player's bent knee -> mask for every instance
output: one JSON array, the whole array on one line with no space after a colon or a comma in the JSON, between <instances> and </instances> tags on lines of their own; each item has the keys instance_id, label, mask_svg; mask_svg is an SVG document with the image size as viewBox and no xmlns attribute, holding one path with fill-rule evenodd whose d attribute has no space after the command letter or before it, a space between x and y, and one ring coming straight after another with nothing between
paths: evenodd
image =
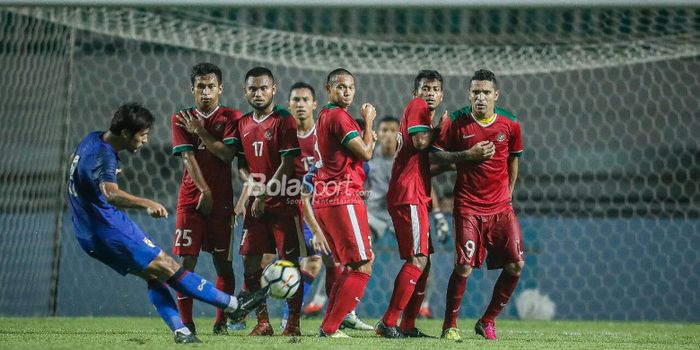
<instances>
[{"instance_id":1,"label":"player's bent knee","mask_svg":"<svg viewBox=\"0 0 700 350\"><path fill-rule=\"evenodd\" d=\"M456 264L454 269L456 273L463 277L469 277L472 271L472 267L467 265L462 265Z\"/></svg>"},{"instance_id":2,"label":"player's bent knee","mask_svg":"<svg viewBox=\"0 0 700 350\"><path fill-rule=\"evenodd\" d=\"M150 264L142 271L141 276L145 278L151 279L156 278L160 280L166 280L176 273L176 271L180 269L180 265L171 257L164 252L162 250Z\"/></svg>"},{"instance_id":3,"label":"player's bent knee","mask_svg":"<svg viewBox=\"0 0 700 350\"><path fill-rule=\"evenodd\" d=\"M263 254L263 255L259 257L260 261L259 263L263 269L269 265L276 259L277 255L273 254Z\"/></svg>"},{"instance_id":4,"label":"player's bent knee","mask_svg":"<svg viewBox=\"0 0 700 350\"><path fill-rule=\"evenodd\" d=\"M414 256L407 259L406 260L407 262L419 268L421 271L425 269L429 261L428 257L424 256Z\"/></svg>"},{"instance_id":5,"label":"player's bent knee","mask_svg":"<svg viewBox=\"0 0 700 350\"><path fill-rule=\"evenodd\" d=\"M520 275L525 264L524 261L519 261L521 262L507 264L504 268L507 272L514 276L518 276Z\"/></svg>"},{"instance_id":6,"label":"player's bent knee","mask_svg":"<svg viewBox=\"0 0 700 350\"><path fill-rule=\"evenodd\" d=\"M372 260L367 260L363 261L349 264L346 266L352 270L364 273L371 276L372 274Z\"/></svg>"},{"instance_id":7,"label":"player's bent knee","mask_svg":"<svg viewBox=\"0 0 700 350\"><path fill-rule=\"evenodd\" d=\"M312 256L302 260L301 267L302 270L315 277L319 274L322 266L322 259L318 256Z\"/></svg>"}]
</instances>

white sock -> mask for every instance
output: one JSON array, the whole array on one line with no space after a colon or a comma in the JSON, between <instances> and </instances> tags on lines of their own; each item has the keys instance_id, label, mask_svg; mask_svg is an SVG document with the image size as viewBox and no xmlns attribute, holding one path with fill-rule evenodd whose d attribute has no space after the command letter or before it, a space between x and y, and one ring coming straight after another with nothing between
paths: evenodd
<instances>
[{"instance_id":1,"label":"white sock","mask_svg":"<svg viewBox=\"0 0 700 350\"><path fill-rule=\"evenodd\" d=\"M235 296L231 296L228 307L227 307L225 311L230 312L235 311L237 308L238 310L238 301L236 297Z\"/></svg>"},{"instance_id":2,"label":"white sock","mask_svg":"<svg viewBox=\"0 0 700 350\"><path fill-rule=\"evenodd\" d=\"M191 333L191 331L186 327L182 327L182 328L175 330L175 333L179 332L185 335L190 335Z\"/></svg>"}]
</instances>

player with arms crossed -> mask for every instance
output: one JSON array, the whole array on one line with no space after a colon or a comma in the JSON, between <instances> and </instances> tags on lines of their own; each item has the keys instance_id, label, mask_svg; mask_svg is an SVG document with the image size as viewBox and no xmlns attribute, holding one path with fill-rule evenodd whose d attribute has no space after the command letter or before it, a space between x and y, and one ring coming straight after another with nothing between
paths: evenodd
<instances>
[{"instance_id":1,"label":"player with arms crossed","mask_svg":"<svg viewBox=\"0 0 700 350\"><path fill-rule=\"evenodd\" d=\"M288 260L298 265L299 258L306 256L306 252L301 225L301 215L299 207L300 184L294 188L289 181L295 178L295 160L300 154L297 132L296 121L289 111L272 103L277 87L273 74L268 68L256 67L248 71L245 77L244 94L253 111L240 118L234 140L248 167L248 183L252 199L247 203L243 235L241 239L240 252L243 258L245 285L250 292L261 289L260 280L262 272L261 261L264 254L276 253L280 259ZM300 336L300 319L303 290L303 284L293 297L287 300L289 308L289 319L281 335L288 336ZM273 329L270 324L266 304L262 303L257 310L257 324L249 335L254 336L264 336L273 335Z\"/></svg>"},{"instance_id":2,"label":"player with arms crossed","mask_svg":"<svg viewBox=\"0 0 700 350\"><path fill-rule=\"evenodd\" d=\"M220 68L210 63L200 63L191 68L191 92L195 99L195 107L173 114L172 119L172 133L173 155L182 157L184 171L178 198L176 224L173 253L181 257L183 268L194 272L200 250L206 251L212 254L213 262L217 275L216 288L232 295L236 291L230 251L231 241L231 219L233 198L231 163L236 153L233 145L233 134L241 114L238 110L219 105L219 95L223 92L222 73ZM196 330L192 315L193 299L185 295L177 294L178 304L183 323L196 335ZM226 317L220 308L217 312L212 334L219 335L227 334Z\"/></svg>"},{"instance_id":3,"label":"player with arms crossed","mask_svg":"<svg viewBox=\"0 0 700 350\"><path fill-rule=\"evenodd\" d=\"M137 104L131 103L120 106L113 118L108 132L91 132L77 147L72 158L68 190L68 200L77 241L86 253L123 275L130 273L147 280L149 297L161 317L173 332L177 343L199 343L199 339L183 324L178 314L178 310L167 285L184 295L193 297L222 309L233 319L240 319L265 299L266 290L239 299L218 290L210 282L183 268L171 257L164 252L133 222L119 208L143 208L151 217L166 218L168 214L164 206L154 201L132 195L120 189L117 183L118 153L123 150L136 153L148 140L148 135L154 119L150 111Z\"/></svg>"},{"instance_id":4,"label":"player with arms crossed","mask_svg":"<svg viewBox=\"0 0 700 350\"><path fill-rule=\"evenodd\" d=\"M430 256L433 252L429 224L429 214L431 210L431 177L429 155L428 151L434 138L432 124L434 113L443 100L443 79L439 72L432 70L421 70L415 78L414 83L413 97L404 110L401 123L396 156L392 169L391 179L386 200L395 230L400 256L405 262L396 278L390 303L384 315L375 328L376 334L388 338L415 337L428 337L414 326L423 300L430 267ZM397 319L402 312L401 328L397 327Z\"/></svg>"},{"instance_id":5,"label":"player with arms crossed","mask_svg":"<svg viewBox=\"0 0 700 350\"><path fill-rule=\"evenodd\" d=\"M355 78L348 70L340 68L329 73L326 82L326 90L329 96L329 103L320 112L316 127L317 141L316 150L318 170L315 180L315 191L313 201L316 217L330 246L335 260L346 268L336 280L329 295L327 309L318 336L329 337L348 337L343 332L338 330L344 317L356 306L363 296L366 285L371 275L373 254L365 204L361 196L366 175L362 163L372 158L375 145L376 135L372 128L376 113L375 109L369 102L362 105L361 114L366 123L363 135L355 119L347 111L355 96Z\"/></svg>"},{"instance_id":6,"label":"player with arms crossed","mask_svg":"<svg viewBox=\"0 0 700 350\"><path fill-rule=\"evenodd\" d=\"M511 203L518 170L518 159L523 150L520 125L515 116L495 106L499 93L496 77L493 72L481 69L475 72L469 83L468 94L470 105L454 112L444 122L440 136L434 145L434 151L430 155L430 161L436 164L456 164L457 178L454 189L454 210L456 263L448 284L446 305L442 336L449 339L460 339L456 323L467 280L474 267L480 268L485 260L489 269L503 269L494 287L492 299L484 314L475 325L476 333L492 340L496 339L495 319L509 300L519 280L524 263L522 247L522 234Z\"/></svg>"}]
</instances>

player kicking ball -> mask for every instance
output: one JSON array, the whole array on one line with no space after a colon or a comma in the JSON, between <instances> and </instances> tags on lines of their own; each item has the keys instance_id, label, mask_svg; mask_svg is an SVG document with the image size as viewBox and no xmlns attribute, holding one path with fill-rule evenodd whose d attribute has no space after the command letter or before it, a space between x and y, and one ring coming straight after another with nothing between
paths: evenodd
<instances>
[{"instance_id":1,"label":"player kicking ball","mask_svg":"<svg viewBox=\"0 0 700 350\"><path fill-rule=\"evenodd\" d=\"M503 269L494 287L492 299L485 312L475 325L475 332L490 340L497 339L495 320L509 300L519 280L524 263L522 247L522 234L511 203L518 172L518 159L523 150L520 124L513 115L495 106L499 94L496 77L493 72L484 69L476 71L470 81L468 92L470 105L452 113L442 126L442 132L434 144L436 152L430 154L430 162L438 164L456 164L457 178L454 189L454 212L456 260L448 285L442 337L455 340L461 339L456 323L467 280L474 268L480 268L485 260L489 269Z\"/></svg>"},{"instance_id":2,"label":"player kicking ball","mask_svg":"<svg viewBox=\"0 0 700 350\"><path fill-rule=\"evenodd\" d=\"M267 289L238 298L217 290L213 284L194 273L184 269L149 238L120 208L142 208L153 218L165 218L169 214L163 205L152 200L135 196L120 189L117 183L118 153L123 150L135 152L148 142L148 135L154 119L150 111L134 102L119 107L112 120L108 132L99 131L88 134L77 147L72 157L68 189L68 201L77 240L84 251L93 258L102 262L122 275L131 274L141 277L147 282L149 298L161 317L173 332L176 343L197 343L201 342L181 321L176 304L167 286L181 293L222 309L231 319L238 320L266 299Z\"/></svg>"}]
</instances>

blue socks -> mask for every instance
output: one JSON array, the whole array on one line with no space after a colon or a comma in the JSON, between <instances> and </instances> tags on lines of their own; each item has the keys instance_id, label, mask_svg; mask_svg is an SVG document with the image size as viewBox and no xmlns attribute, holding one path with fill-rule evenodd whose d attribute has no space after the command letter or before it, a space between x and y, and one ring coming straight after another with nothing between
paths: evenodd
<instances>
[{"instance_id":1,"label":"blue socks","mask_svg":"<svg viewBox=\"0 0 700 350\"><path fill-rule=\"evenodd\" d=\"M168 288L162 283L156 280L148 280L148 292L149 298L160 316L173 332L182 328L185 327L182 322L175 302Z\"/></svg>"},{"instance_id":2,"label":"blue socks","mask_svg":"<svg viewBox=\"0 0 700 350\"><path fill-rule=\"evenodd\" d=\"M302 279L304 286L302 300L304 303L306 300L307 295L310 290L311 290L311 286L314 281L314 277L307 273L302 272Z\"/></svg>"},{"instance_id":3,"label":"blue socks","mask_svg":"<svg viewBox=\"0 0 700 350\"><path fill-rule=\"evenodd\" d=\"M205 302L216 307L224 309L237 307L237 299L216 289L214 285L193 272L190 272L181 267L167 282L172 288L179 292L193 297L198 300Z\"/></svg>"}]
</instances>

